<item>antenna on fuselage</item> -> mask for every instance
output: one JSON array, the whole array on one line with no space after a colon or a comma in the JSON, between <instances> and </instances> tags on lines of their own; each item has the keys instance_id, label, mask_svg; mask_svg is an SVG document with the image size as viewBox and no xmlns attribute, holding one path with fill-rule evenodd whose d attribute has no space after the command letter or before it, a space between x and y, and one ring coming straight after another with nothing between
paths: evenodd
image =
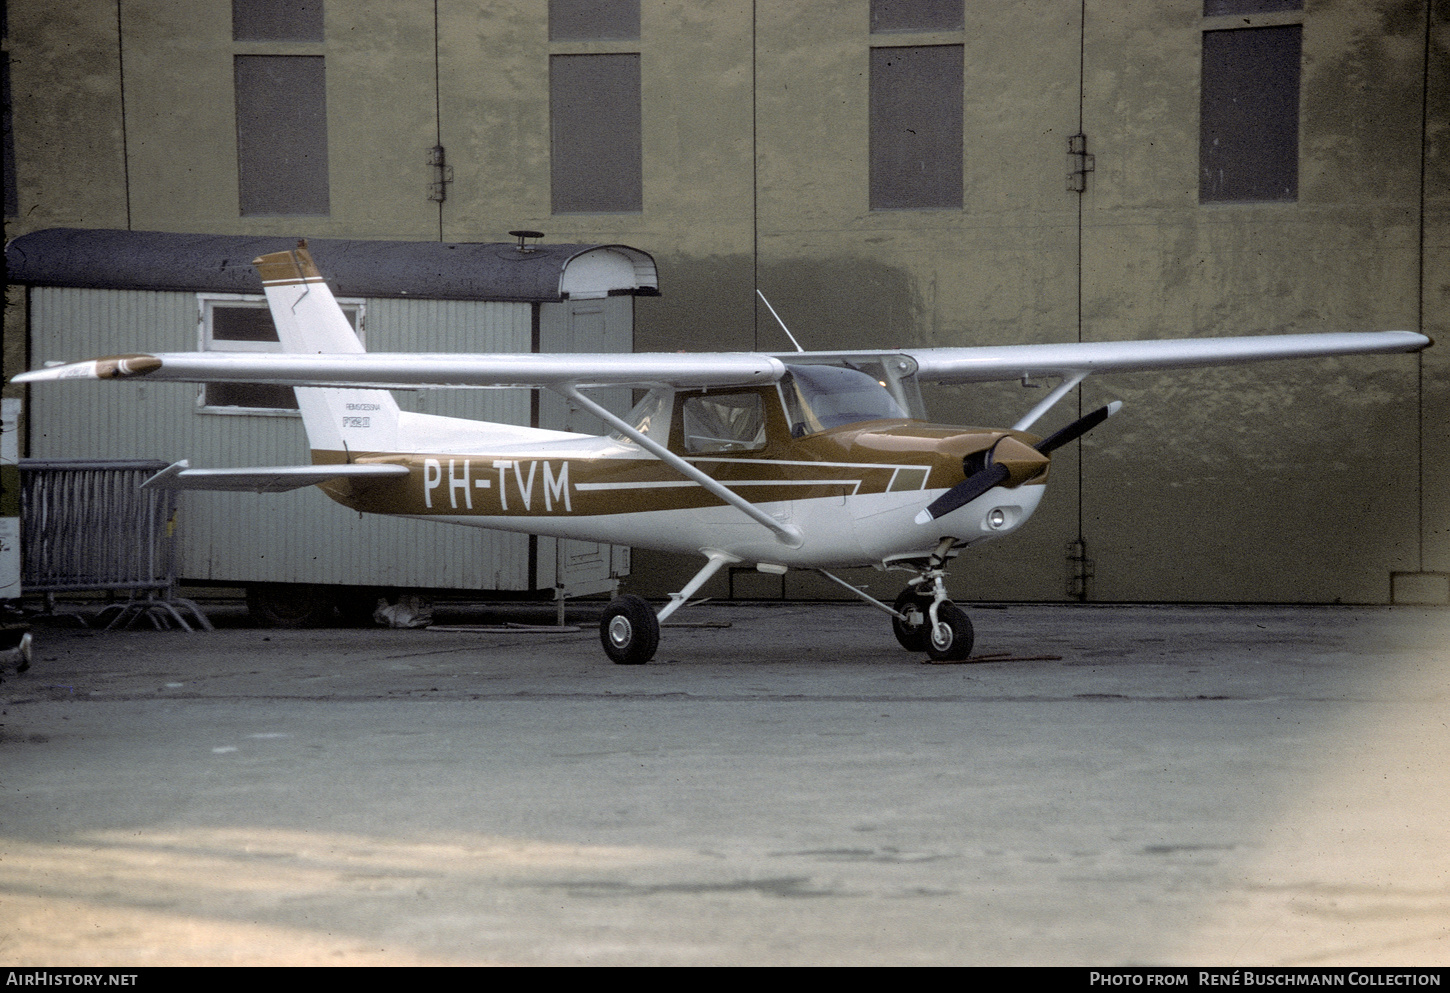
<instances>
[{"instance_id":1,"label":"antenna on fuselage","mask_svg":"<svg viewBox=\"0 0 1450 993\"><path fill-rule=\"evenodd\" d=\"M779 324L798 352L806 352L792 334L784 322L765 296L761 290L757 289L757 294L764 303L772 315Z\"/></svg>"}]
</instances>

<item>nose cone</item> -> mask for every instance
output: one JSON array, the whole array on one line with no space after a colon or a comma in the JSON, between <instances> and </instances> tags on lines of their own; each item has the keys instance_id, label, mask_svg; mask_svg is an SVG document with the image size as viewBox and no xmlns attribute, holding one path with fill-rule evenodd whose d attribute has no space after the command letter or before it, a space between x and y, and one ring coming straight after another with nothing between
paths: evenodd
<instances>
[{"instance_id":1,"label":"nose cone","mask_svg":"<svg viewBox=\"0 0 1450 993\"><path fill-rule=\"evenodd\" d=\"M1034 448L1012 437L1008 436L1002 438L992 450L991 457L992 464L1003 466L1008 472L1008 479L999 485L1014 487L1041 474L1050 465L1050 457Z\"/></svg>"},{"instance_id":2,"label":"nose cone","mask_svg":"<svg viewBox=\"0 0 1450 993\"><path fill-rule=\"evenodd\" d=\"M993 490L1000 488L1014 489L1027 481L1043 475L1050 461L1046 454L1010 436L1003 436L989 449L974 452L964 458L962 465L963 478L921 511L916 518L916 524L924 525L952 514Z\"/></svg>"}]
</instances>

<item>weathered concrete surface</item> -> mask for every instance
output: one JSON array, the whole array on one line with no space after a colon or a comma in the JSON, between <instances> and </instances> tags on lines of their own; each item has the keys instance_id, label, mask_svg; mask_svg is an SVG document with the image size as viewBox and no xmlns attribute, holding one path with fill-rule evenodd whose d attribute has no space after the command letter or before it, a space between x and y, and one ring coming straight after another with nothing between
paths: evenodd
<instances>
[{"instance_id":1,"label":"weathered concrete surface","mask_svg":"<svg viewBox=\"0 0 1450 993\"><path fill-rule=\"evenodd\" d=\"M608 665L593 634L221 630L212 635L41 629L35 668L0 685L0 962L11 964L308 963L957 963L1442 964L1450 957L1449 612L1434 609L1017 607L976 610L979 651L1062 659L931 666L899 651L878 614L846 606L697 607L679 619L730 627L667 629L658 662L637 669Z\"/></svg>"}]
</instances>

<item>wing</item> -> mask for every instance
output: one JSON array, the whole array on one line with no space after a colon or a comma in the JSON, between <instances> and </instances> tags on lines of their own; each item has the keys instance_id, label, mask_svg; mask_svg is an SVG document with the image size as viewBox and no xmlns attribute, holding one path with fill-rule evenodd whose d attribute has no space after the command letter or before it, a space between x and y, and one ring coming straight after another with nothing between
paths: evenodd
<instances>
[{"instance_id":1,"label":"wing","mask_svg":"<svg viewBox=\"0 0 1450 993\"><path fill-rule=\"evenodd\" d=\"M371 353L338 355L200 352L142 354L110 357L44 368L13 377L17 383L80 379L126 379L142 377L154 381L274 383L280 385L406 388L668 386L691 388L771 383L783 376L786 362L850 361L905 355L915 362L918 379L946 383L998 381L1032 377L1187 368L1354 354L1417 352L1433 343L1427 336L1407 331L1385 331L1211 338L858 351L783 353L496 354Z\"/></svg>"},{"instance_id":2,"label":"wing","mask_svg":"<svg viewBox=\"0 0 1450 993\"><path fill-rule=\"evenodd\" d=\"M944 383L1003 381L1029 377L1085 375L1095 373L1145 371L1242 364L1276 360L1358 354L1417 352L1434 343L1427 336L1406 330L1375 332L1302 334L1258 336L916 349L862 352L776 353L783 361L836 361L906 355L917 364L916 376L921 380Z\"/></svg>"},{"instance_id":3,"label":"wing","mask_svg":"<svg viewBox=\"0 0 1450 993\"><path fill-rule=\"evenodd\" d=\"M78 379L145 379L150 381L270 383L279 385L408 388L552 387L566 384L586 388L601 386L647 387L666 384L686 389L776 382L784 372L784 364L771 356L753 353L443 354L407 353L304 354L267 353L185 352L114 356L49 367L17 375L13 382L24 383Z\"/></svg>"},{"instance_id":4,"label":"wing","mask_svg":"<svg viewBox=\"0 0 1450 993\"><path fill-rule=\"evenodd\" d=\"M1386 331L1187 339L776 354L741 353L461 354L379 353L320 355L265 353L184 352L115 356L49 367L17 375L13 382L25 383L74 379L126 379L142 377L154 381L274 383L281 385L354 386L394 388L451 387L651 386L660 384L689 388L770 383L782 377L786 361L841 361L906 355L915 362L919 379L947 383L985 382L1044 376L1186 368L1353 354L1416 352L1432 344L1430 338L1410 331Z\"/></svg>"}]
</instances>

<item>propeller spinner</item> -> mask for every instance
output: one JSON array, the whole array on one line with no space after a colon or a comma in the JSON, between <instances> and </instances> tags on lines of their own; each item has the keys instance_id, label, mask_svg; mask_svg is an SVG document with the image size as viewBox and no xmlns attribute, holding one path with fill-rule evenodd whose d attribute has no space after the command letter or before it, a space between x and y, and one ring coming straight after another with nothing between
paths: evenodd
<instances>
[{"instance_id":1,"label":"propeller spinner","mask_svg":"<svg viewBox=\"0 0 1450 993\"><path fill-rule=\"evenodd\" d=\"M1098 426L1121 409L1122 401L1115 401L1084 416L1032 447L1009 437L1002 438L987 453L977 453L964 460L964 469L975 459L985 455L985 464L921 511L915 519L917 524L926 524L964 506L998 485L1015 486L1038 475L1048 466L1052 452Z\"/></svg>"}]
</instances>

